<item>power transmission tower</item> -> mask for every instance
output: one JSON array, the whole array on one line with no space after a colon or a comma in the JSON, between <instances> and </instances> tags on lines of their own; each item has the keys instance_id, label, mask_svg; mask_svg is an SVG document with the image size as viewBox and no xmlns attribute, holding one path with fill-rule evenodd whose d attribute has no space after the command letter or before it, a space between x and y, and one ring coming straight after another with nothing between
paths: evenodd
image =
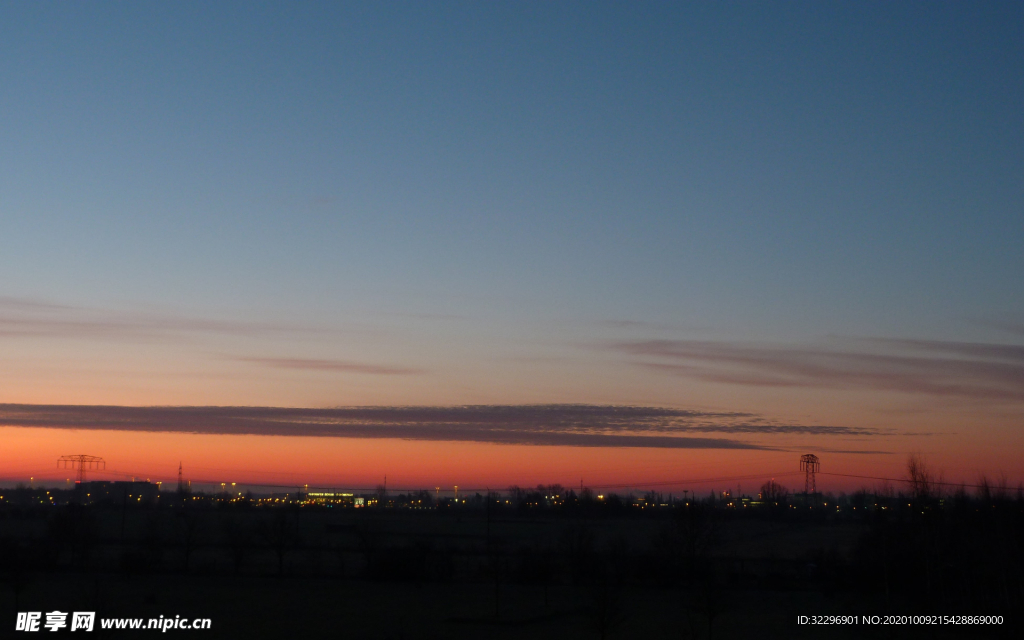
<instances>
[{"instance_id":1,"label":"power transmission tower","mask_svg":"<svg viewBox=\"0 0 1024 640\"><path fill-rule=\"evenodd\" d=\"M103 458L89 455L78 454L61 456L57 462L57 468L72 469L77 471L76 484L81 484L85 482L86 476L86 471L101 470L105 470L105 462Z\"/></svg>"},{"instance_id":2,"label":"power transmission tower","mask_svg":"<svg viewBox=\"0 0 1024 640\"><path fill-rule=\"evenodd\" d=\"M183 463L179 462L178 478L177 491L179 495L181 494L190 493L191 489L191 484L190 480L183 480L182 464Z\"/></svg>"},{"instance_id":3,"label":"power transmission tower","mask_svg":"<svg viewBox=\"0 0 1024 640\"><path fill-rule=\"evenodd\" d=\"M805 494L811 494L816 493L816 479L815 474L819 471L820 467L819 458L813 454L806 454L801 456L800 463L800 470L805 472Z\"/></svg>"}]
</instances>

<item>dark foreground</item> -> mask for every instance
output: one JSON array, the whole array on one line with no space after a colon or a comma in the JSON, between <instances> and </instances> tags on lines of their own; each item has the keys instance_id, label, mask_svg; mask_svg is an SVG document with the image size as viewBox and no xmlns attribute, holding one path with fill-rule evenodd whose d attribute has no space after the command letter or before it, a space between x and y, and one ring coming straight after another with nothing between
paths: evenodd
<instances>
[{"instance_id":1,"label":"dark foreground","mask_svg":"<svg viewBox=\"0 0 1024 640\"><path fill-rule=\"evenodd\" d=\"M167 630L171 636L228 638L798 638L1017 637L1017 612L1024 609L1022 569L1024 502L1016 496L879 497L862 493L831 504L674 503L668 507L567 499L558 504L516 504L485 498L456 507L449 503L418 509L379 506L359 509L308 505L256 506L249 502L164 498L149 506L0 504L0 608L3 618L0 636L31 637L38 634L12 632L17 611L97 611L97 618L210 618L211 630ZM864 625L860 616L885 614L1002 615L1003 625ZM800 616L855 615L857 624L798 625ZM75 637L152 637L161 631L103 630Z\"/></svg>"}]
</instances>

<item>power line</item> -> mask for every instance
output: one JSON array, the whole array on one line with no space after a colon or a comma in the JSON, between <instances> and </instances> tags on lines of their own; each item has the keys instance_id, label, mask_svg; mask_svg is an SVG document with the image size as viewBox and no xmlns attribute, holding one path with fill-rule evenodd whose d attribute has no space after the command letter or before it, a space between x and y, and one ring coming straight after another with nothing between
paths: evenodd
<instances>
[{"instance_id":1,"label":"power line","mask_svg":"<svg viewBox=\"0 0 1024 640\"><path fill-rule=\"evenodd\" d=\"M275 488L299 489L307 485L299 484L288 485L274 484L252 483L236 483L237 486L252 487ZM189 482L198 485L221 485L226 483L219 480L195 479L189 479Z\"/></svg>"},{"instance_id":2,"label":"power line","mask_svg":"<svg viewBox=\"0 0 1024 640\"><path fill-rule=\"evenodd\" d=\"M603 489L624 489L667 486L681 486L728 482L800 475L804 471L786 471L773 473L764 473L708 478L695 478L676 480L624 483L596 484L588 485L588 488ZM914 484L914 481L906 478L897 478L828 472L816 472L828 476ZM313 483L286 484L253 482L238 482L239 486L279 489L300 489ZM978 489L999 487L994 484L987 485L939 481L928 481L929 485L973 488ZM125 477L148 477L144 474L105 469L99 473ZM411 488L394 488L395 492L411 492L436 489L433 487L424 488L413 487ZM198 484L221 485L221 480L193 479L192 482ZM464 487L462 491L471 492L489 491L488 487ZM348 488L353 491L371 491L375 488L353 486ZM316 483L317 488L332 485L343 487L343 483ZM39 469L36 474L45 478L48 473ZM20 478L0 478L0 481L10 481ZM241 470L232 470L235 474ZM532 487L524 487L526 491Z\"/></svg>"},{"instance_id":3,"label":"power line","mask_svg":"<svg viewBox=\"0 0 1024 640\"><path fill-rule=\"evenodd\" d=\"M597 484L589 486L599 488L626 488L656 486L668 486L694 484L705 484L715 482L726 482L739 480L762 479L766 477L778 477L801 474L803 471L788 471L790 472L753 474L741 476L735 476L701 479L695 479L649 482L643 482L624 484Z\"/></svg>"},{"instance_id":4,"label":"power line","mask_svg":"<svg viewBox=\"0 0 1024 640\"><path fill-rule=\"evenodd\" d=\"M916 481L905 478L892 478L846 474L823 472L817 472L823 475L846 477L887 481L908 483L912 484ZM984 485L961 483L938 481L929 480L920 484L978 488L991 488L996 485Z\"/></svg>"},{"instance_id":5,"label":"power line","mask_svg":"<svg viewBox=\"0 0 1024 640\"><path fill-rule=\"evenodd\" d=\"M239 475L237 474L251 473L254 471L242 469L236 469L216 468L190 465L190 469L197 469L205 471L213 471ZM261 469L255 472L257 473L271 475L300 476L304 475L300 472L288 472L272 471Z\"/></svg>"}]
</instances>

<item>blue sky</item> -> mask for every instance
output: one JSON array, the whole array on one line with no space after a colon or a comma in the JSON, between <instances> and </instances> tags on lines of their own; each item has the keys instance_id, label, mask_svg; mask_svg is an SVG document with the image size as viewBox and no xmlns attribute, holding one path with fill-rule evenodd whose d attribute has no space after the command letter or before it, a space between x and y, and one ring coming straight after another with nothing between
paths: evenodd
<instances>
[{"instance_id":1,"label":"blue sky","mask_svg":"<svg viewBox=\"0 0 1024 640\"><path fill-rule=\"evenodd\" d=\"M1024 7L1018 3L217 3L0 4L0 354L4 402L335 405L554 402L634 403L762 412L784 419L872 427L924 424L962 399L999 398L997 407L958 406L954 414L1011 426L1020 422L1020 346L1024 330ZM922 351L908 340L934 341L927 356L949 366L934 377L917 361L872 363L860 356ZM881 388L889 367L901 367L896 399ZM952 350L961 342L1010 346L1010 351ZM805 365L834 378L822 392Z\"/></svg>"}]
</instances>

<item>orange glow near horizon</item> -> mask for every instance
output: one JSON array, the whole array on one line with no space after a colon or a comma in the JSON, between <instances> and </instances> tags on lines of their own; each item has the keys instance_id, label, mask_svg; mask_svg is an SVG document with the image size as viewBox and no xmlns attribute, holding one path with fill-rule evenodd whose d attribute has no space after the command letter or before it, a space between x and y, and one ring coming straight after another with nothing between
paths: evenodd
<instances>
[{"instance_id":1,"label":"orange glow near horizon","mask_svg":"<svg viewBox=\"0 0 1024 640\"><path fill-rule=\"evenodd\" d=\"M568 486L634 485L641 491L646 483L679 483L657 487L665 491L741 487L747 493L755 492L760 483L774 477L794 491L802 489L803 480L797 470L798 451L573 447L385 439L236 435L1 427L0 436L9 463L2 479L5 483L34 481L58 487L74 474L55 467L59 455L84 453L104 457L108 470L89 474L94 479L121 480L131 476L174 485L179 461L183 463L185 478L197 484L232 482L241 484L294 486L309 485L369 489L387 479L388 486L397 490L427 488L505 489L511 485L531 486L558 483ZM823 453L823 472L902 478L904 456ZM822 490L850 490L877 485L876 481L821 475L818 482ZM947 480L972 483L978 475L968 472L944 476ZM937 472L942 461L929 459Z\"/></svg>"}]
</instances>

